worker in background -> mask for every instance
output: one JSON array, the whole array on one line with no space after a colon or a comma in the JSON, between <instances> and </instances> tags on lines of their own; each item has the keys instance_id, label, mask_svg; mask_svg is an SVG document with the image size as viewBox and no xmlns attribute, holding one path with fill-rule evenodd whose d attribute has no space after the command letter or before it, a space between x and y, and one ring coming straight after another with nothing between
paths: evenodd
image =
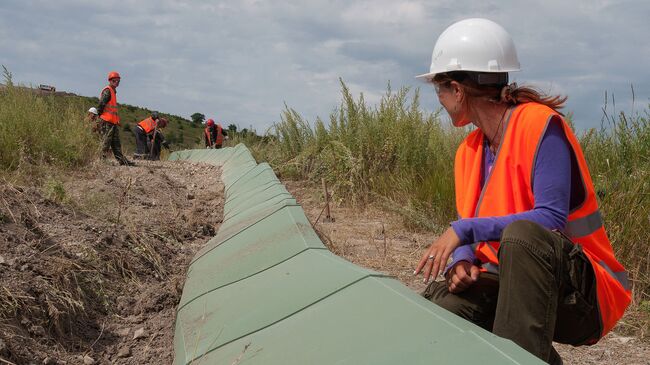
<instances>
[{"instance_id":1,"label":"worker in background","mask_svg":"<svg viewBox=\"0 0 650 365\"><path fill-rule=\"evenodd\" d=\"M552 341L578 346L594 344L614 327L631 301L631 292L625 269L616 259L602 221L591 177L580 144L558 109L563 107L567 97L544 95L534 88L508 83L509 72L521 70L512 38L503 27L487 19L468 19L453 24L442 33L435 44L429 73L418 76L434 85L440 103L448 113L454 126L461 127L471 123L476 127L459 146L455 159L455 196L458 219L425 251L414 273L424 272L424 282L428 281L442 270L446 281L432 281L422 294L436 304L500 336L509 339L549 364L562 364L561 358L552 346Z\"/></svg>"},{"instance_id":2,"label":"worker in background","mask_svg":"<svg viewBox=\"0 0 650 365\"><path fill-rule=\"evenodd\" d=\"M204 130L204 139L206 148L213 148L218 149L222 148L224 139L228 139L227 132L222 128L221 124L215 123L213 119L209 119L206 123L206 127Z\"/></svg>"},{"instance_id":3,"label":"worker in background","mask_svg":"<svg viewBox=\"0 0 650 365\"><path fill-rule=\"evenodd\" d=\"M98 112L96 108L92 107L88 109L88 113L86 119L88 122L92 123L92 131L94 132L98 132L99 128Z\"/></svg>"},{"instance_id":4,"label":"worker in background","mask_svg":"<svg viewBox=\"0 0 650 365\"><path fill-rule=\"evenodd\" d=\"M155 161L160 160L161 146L169 149L169 145L164 136L161 130L165 128L168 124L168 120L162 116L158 121L157 125L151 133L149 137L149 142L150 152L148 156L150 160L154 160Z\"/></svg>"},{"instance_id":5,"label":"worker in background","mask_svg":"<svg viewBox=\"0 0 650 365\"><path fill-rule=\"evenodd\" d=\"M162 142L160 129L167 127L167 119L159 117L158 112L152 112L152 114L147 118L138 123L135 129L136 147L136 151L134 155L134 159L149 159L153 156L152 151L152 147L157 147L158 154L159 156L160 146Z\"/></svg>"},{"instance_id":6,"label":"worker in background","mask_svg":"<svg viewBox=\"0 0 650 365\"><path fill-rule=\"evenodd\" d=\"M119 73L113 71L108 74L108 78L109 84L102 91L99 98L99 103L97 107L97 111L100 119L99 131L103 138L103 152L106 153L110 148L114 156L120 165L126 165L131 166L135 164L128 160L122 153L119 132L120 119L118 113L118 107L116 95L116 89L119 85L121 80Z\"/></svg>"}]
</instances>

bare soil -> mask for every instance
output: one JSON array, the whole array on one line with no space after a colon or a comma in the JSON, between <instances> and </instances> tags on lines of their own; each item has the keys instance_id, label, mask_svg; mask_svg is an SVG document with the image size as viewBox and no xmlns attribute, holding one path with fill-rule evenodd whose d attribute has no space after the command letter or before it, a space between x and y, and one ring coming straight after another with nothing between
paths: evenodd
<instances>
[{"instance_id":1,"label":"bare soil","mask_svg":"<svg viewBox=\"0 0 650 365\"><path fill-rule=\"evenodd\" d=\"M308 217L331 250L340 256L356 264L394 276L407 286L420 294L425 287L420 276L414 277L413 271L425 248L429 246L437 236L431 232L418 232L408 229L403 225L400 217L377 206L368 206L361 209L345 206L331 205L331 212L334 222L325 222L324 195L321 187L302 181L284 181L287 188L303 207ZM607 365L650 365L650 342L644 337L643 329L636 324L647 322L647 316L638 311L630 310L615 329L593 346L574 347L568 345L554 344L566 365L598 364Z\"/></svg>"},{"instance_id":2,"label":"bare soil","mask_svg":"<svg viewBox=\"0 0 650 365\"><path fill-rule=\"evenodd\" d=\"M214 235L222 220L223 192L219 170L213 166L174 162L141 162L135 167L114 166L107 162L99 162L87 170L48 183L41 189L20 187L5 183L0 186L0 364L171 364L173 360L173 341L175 309L180 297L188 263L198 249Z\"/></svg>"}]
</instances>

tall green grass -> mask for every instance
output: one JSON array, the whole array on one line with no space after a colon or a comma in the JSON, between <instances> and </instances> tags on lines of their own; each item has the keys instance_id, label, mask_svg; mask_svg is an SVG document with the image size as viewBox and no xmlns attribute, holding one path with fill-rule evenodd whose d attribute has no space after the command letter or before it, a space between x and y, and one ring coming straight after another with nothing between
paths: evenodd
<instances>
[{"instance_id":1,"label":"tall green grass","mask_svg":"<svg viewBox=\"0 0 650 365\"><path fill-rule=\"evenodd\" d=\"M282 177L318 180L325 178L338 200L359 204L375 201L401 213L406 223L414 227L438 230L456 218L454 200L453 161L456 149L468 130L442 126L437 113L423 113L419 107L419 93L403 87L394 93L389 86L377 107L368 105L362 95L355 100L346 85L341 80L342 102L331 114L327 123L318 118L312 127L296 110L286 107L279 122L272 129L270 139L249 145L258 161L268 161ZM601 194L601 207L612 244L619 259L631 273L637 299L650 300L650 241L646 230L650 220L650 129L647 110L640 114L608 116L602 128L578 133L596 188Z\"/></svg>"},{"instance_id":2,"label":"tall green grass","mask_svg":"<svg viewBox=\"0 0 650 365\"><path fill-rule=\"evenodd\" d=\"M597 190L601 192L601 210L604 216L607 230L617 257L626 267L631 274L638 299L646 302L650 300L650 240L648 234L650 223L650 126L648 108L641 113L620 113L616 116L605 115L603 126L599 129L592 129L581 135L580 140Z\"/></svg>"},{"instance_id":3,"label":"tall green grass","mask_svg":"<svg viewBox=\"0 0 650 365\"><path fill-rule=\"evenodd\" d=\"M402 213L408 225L436 229L455 217L453 182L453 163L456 146L466 131L443 127L437 113L426 113L420 110L418 89L412 92L408 87L393 91L390 85L377 106L369 106L362 95L355 99L346 85L341 80L342 102L330 115L327 123L319 118L312 127L296 110L286 107L280 122L275 124L272 130L273 138L265 146L257 145L252 146L253 153L258 159L268 161L281 176L311 179L317 181L324 178L333 191L334 198L357 204L379 201L389 208Z\"/></svg>"},{"instance_id":4,"label":"tall green grass","mask_svg":"<svg viewBox=\"0 0 650 365\"><path fill-rule=\"evenodd\" d=\"M0 170L15 171L25 165L49 165L70 168L84 165L96 157L99 150L97 138L92 135L90 127L84 120L85 108L79 101L71 99L58 100L52 95L41 95L31 89L14 85L10 74L5 67L4 72L5 85L0 91Z\"/></svg>"}]
</instances>

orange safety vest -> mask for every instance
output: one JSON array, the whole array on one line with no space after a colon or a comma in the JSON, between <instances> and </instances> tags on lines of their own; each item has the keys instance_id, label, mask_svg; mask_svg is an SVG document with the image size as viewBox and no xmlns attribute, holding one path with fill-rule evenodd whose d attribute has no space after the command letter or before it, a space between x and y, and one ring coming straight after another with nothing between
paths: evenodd
<instances>
[{"instance_id":1,"label":"orange safety vest","mask_svg":"<svg viewBox=\"0 0 650 365\"><path fill-rule=\"evenodd\" d=\"M148 134L153 131L156 127L157 125L155 121L150 117L147 118L139 122L138 125L139 126L143 129L146 134Z\"/></svg>"},{"instance_id":2,"label":"orange safety vest","mask_svg":"<svg viewBox=\"0 0 650 365\"><path fill-rule=\"evenodd\" d=\"M215 145L220 146L222 145L224 138L222 131L222 128L220 124L216 124L214 127L216 128L217 134L215 141L212 141L212 136L210 132L210 127L206 127L204 130L205 137L209 144L211 146Z\"/></svg>"},{"instance_id":3,"label":"orange safety vest","mask_svg":"<svg viewBox=\"0 0 650 365\"><path fill-rule=\"evenodd\" d=\"M215 145L217 146L221 146L223 143L224 137L222 132L222 128L220 124L216 124L215 126L217 131L217 136L215 141L214 142Z\"/></svg>"},{"instance_id":4,"label":"orange safety vest","mask_svg":"<svg viewBox=\"0 0 650 365\"><path fill-rule=\"evenodd\" d=\"M100 98L104 90L108 88L110 90L111 96L110 100L105 106L103 112L100 116L101 119L111 124L120 125L120 119L118 115L118 107L116 95L115 91L111 86L106 86L100 94Z\"/></svg>"},{"instance_id":5,"label":"orange safety vest","mask_svg":"<svg viewBox=\"0 0 650 365\"><path fill-rule=\"evenodd\" d=\"M461 218L502 216L514 214L533 209L535 201L532 186L533 173L537 150L551 118L559 118L574 155L581 176L584 200L570 210L564 233L576 244L581 245L593 268L596 280L598 304L603 328L601 338L616 324L631 301L631 293L625 269L616 259L602 222L591 177L580 145L572 131L558 113L546 106L536 103L526 103L517 106L512 110L505 128L505 133L492 168L482 188L481 181L484 135L480 129L469 134L458 149L455 160L455 186L457 210ZM499 242L480 242L472 245L483 271L498 271L498 257Z\"/></svg>"}]
</instances>

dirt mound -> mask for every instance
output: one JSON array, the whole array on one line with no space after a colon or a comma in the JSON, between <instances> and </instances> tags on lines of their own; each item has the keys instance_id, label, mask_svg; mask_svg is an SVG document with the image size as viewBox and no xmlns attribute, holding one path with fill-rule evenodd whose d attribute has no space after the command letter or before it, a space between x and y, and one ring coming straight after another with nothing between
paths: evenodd
<instances>
[{"instance_id":1,"label":"dirt mound","mask_svg":"<svg viewBox=\"0 0 650 365\"><path fill-rule=\"evenodd\" d=\"M45 189L23 188L8 184L0 185L0 353L0 360L16 364L101 364L108 363L131 364L164 364L172 362L175 307L179 300L187 266L194 253L214 235L222 220L223 190L218 169L209 165L163 162L144 162L135 167L120 167L100 163L83 173L46 183Z\"/></svg>"}]
</instances>

